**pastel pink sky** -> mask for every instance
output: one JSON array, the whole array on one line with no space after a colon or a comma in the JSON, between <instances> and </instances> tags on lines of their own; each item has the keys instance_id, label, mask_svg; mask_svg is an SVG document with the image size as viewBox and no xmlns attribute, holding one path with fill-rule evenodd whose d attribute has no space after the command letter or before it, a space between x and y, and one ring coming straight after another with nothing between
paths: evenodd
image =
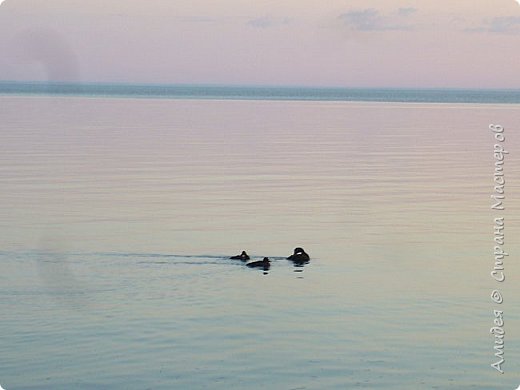
<instances>
[{"instance_id":1,"label":"pastel pink sky","mask_svg":"<svg viewBox=\"0 0 520 390\"><path fill-rule=\"evenodd\" d=\"M431 87L520 88L520 5L514 0L431 0L415 1L399 0L327 1L301 0L6 0L0 7L0 80L33 80L208 84L290 85L362 87Z\"/></svg>"}]
</instances>

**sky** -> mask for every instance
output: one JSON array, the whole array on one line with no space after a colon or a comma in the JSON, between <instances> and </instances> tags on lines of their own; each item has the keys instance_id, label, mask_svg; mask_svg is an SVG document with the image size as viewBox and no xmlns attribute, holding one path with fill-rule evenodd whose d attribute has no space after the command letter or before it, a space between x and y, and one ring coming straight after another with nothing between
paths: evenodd
<instances>
[{"instance_id":1,"label":"sky","mask_svg":"<svg viewBox=\"0 0 520 390\"><path fill-rule=\"evenodd\" d=\"M4 0L0 7L0 80L35 81L119 82L142 83L262 85L347 87L454 88L520 88L520 4L515 0L362 0L276 0Z\"/></svg>"}]
</instances>

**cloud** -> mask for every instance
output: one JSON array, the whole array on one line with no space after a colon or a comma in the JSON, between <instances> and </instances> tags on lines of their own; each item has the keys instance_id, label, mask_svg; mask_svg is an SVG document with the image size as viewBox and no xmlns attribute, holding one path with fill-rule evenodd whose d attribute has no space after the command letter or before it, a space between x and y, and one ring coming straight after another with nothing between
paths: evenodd
<instances>
[{"instance_id":1,"label":"cloud","mask_svg":"<svg viewBox=\"0 0 520 390\"><path fill-rule=\"evenodd\" d=\"M406 30L411 30L412 26L406 22L403 21L403 16L408 16L417 11L413 8L401 8L397 11L399 17L382 15L378 10L371 8L368 9L352 10L342 14L338 17L346 26L353 30L362 31L373 31Z\"/></svg>"},{"instance_id":2,"label":"cloud","mask_svg":"<svg viewBox=\"0 0 520 390\"><path fill-rule=\"evenodd\" d=\"M263 29L276 26L285 25L289 23L289 18L276 18L268 16L263 16L265 17L260 17L252 19L250 19L247 23L247 25L256 28L261 28Z\"/></svg>"},{"instance_id":3,"label":"cloud","mask_svg":"<svg viewBox=\"0 0 520 390\"><path fill-rule=\"evenodd\" d=\"M374 9L366 9L362 10L352 10L346 13L340 15L339 17L347 26L356 30L364 31L381 30L383 26L383 22L380 16L378 11Z\"/></svg>"},{"instance_id":4,"label":"cloud","mask_svg":"<svg viewBox=\"0 0 520 390\"><path fill-rule=\"evenodd\" d=\"M499 17L495 18L490 22L489 29L490 32L499 33L520 33L520 17L510 16L512 17Z\"/></svg>"},{"instance_id":5,"label":"cloud","mask_svg":"<svg viewBox=\"0 0 520 390\"><path fill-rule=\"evenodd\" d=\"M514 16L508 17L497 17L485 22L479 27L465 30L471 32L484 32L502 34L520 34L520 17Z\"/></svg>"},{"instance_id":6,"label":"cloud","mask_svg":"<svg viewBox=\"0 0 520 390\"><path fill-rule=\"evenodd\" d=\"M398 14L401 16L405 16L403 17L409 16L417 12L418 10L415 8L411 7L408 7L404 8L399 8L398 10Z\"/></svg>"}]
</instances>

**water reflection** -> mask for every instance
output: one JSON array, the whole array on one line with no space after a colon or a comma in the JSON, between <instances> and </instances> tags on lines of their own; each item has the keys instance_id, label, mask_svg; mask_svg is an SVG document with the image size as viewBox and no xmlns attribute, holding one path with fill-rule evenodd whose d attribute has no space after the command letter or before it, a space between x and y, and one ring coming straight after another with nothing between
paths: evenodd
<instances>
[{"instance_id":1,"label":"water reflection","mask_svg":"<svg viewBox=\"0 0 520 390\"><path fill-rule=\"evenodd\" d=\"M293 272L298 273L297 279L303 279L303 273L305 265L310 263L310 261L308 260L306 261L292 261L294 269Z\"/></svg>"},{"instance_id":2,"label":"water reflection","mask_svg":"<svg viewBox=\"0 0 520 390\"><path fill-rule=\"evenodd\" d=\"M295 267L295 272L303 272L303 269L305 265L311 263L308 261L304 262L293 262L293 266Z\"/></svg>"}]
</instances>

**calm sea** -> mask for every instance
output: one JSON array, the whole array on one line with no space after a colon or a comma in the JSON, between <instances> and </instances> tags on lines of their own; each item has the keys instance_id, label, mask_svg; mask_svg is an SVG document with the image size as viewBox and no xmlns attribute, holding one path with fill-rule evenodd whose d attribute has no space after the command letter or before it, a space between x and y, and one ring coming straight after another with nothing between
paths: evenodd
<instances>
[{"instance_id":1,"label":"calm sea","mask_svg":"<svg viewBox=\"0 0 520 390\"><path fill-rule=\"evenodd\" d=\"M389 89L330 88L294 87L224 86L214 85L166 85L154 84L148 85L96 83L60 83L54 82L46 83L10 82L0 81L0 95L40 95L102 97L141 98L243 100L269 100L314 101L394 102L453 103L482 103L505 104L520 104L520 90L516 89L505 90L437 89Z\"/></svg>"},{"instance_id":2,"label":"calm sea","mask_svg":"<svg viewBox=\"0 0 520 390\"><path fill-rule=\"evenodd\" d=\"M336 91L342 98L301 98L293 98L297 90L270 97L223 94L208 89L209 100L200 96L127 94L49 95L33 91L6 92L5 82L0 88L0 266L0 385L7 390L132 389L320 389L516 389L520 383L520 241L520 109L518 93L422 91L414 101L409 92L386 91L396 99L383 99L381 93ZM506 223L506 282L497 286L489 274L493 266L493 212L490 208L493 179L493 137L487 126L498 122L506 128ZM503 309L506 329L504 376L493 370L493 311ZM268 274L227 258L246 249L256 260L269 255L273 264ZM295 267L285 259L297 245L304 247L313 259L304 268ZM505 298L502 306L491 303L490 294L498 286ZM370 98L358 100L396 100L392 102L350 102L358 92Z\"/></svg>"}]
</instances>

